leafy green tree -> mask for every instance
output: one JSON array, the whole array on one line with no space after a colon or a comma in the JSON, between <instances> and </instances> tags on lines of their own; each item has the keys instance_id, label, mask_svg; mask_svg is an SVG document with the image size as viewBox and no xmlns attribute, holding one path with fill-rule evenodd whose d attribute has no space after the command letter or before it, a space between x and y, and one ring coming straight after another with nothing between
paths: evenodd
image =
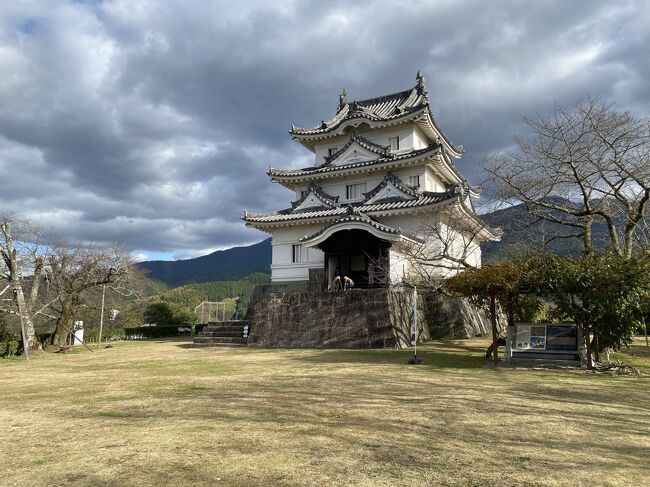
<instances>
[{"instance_id":1,"label":"leafy green tree","mask_svg":"<svg viewBox=\"0 0 650 487\"><path fill-rule=\"evenodd\" d=\"M162 302L156 302L148 305L144 313L144 318L146 323L154 323L161 326L191 326L194 321L194 317L190 311L180 306Z\"/></svg>"},{"instance_id":2,"label":"leafy green tree","mask_svg":"<svg viewBox=\"0 0 650 487\"><path fill-rule=\"evenodd\" d=\"M624 346L629 346L643 319L650 297L650 257L646 254L628 259L618 254L598 255L592 254L577 258L563 258L552 255L541 257L530 269L527 280L534 291L551 299L562 313L570 317L583 328L583 333L586 338L588 368L592 367L592 346L596 360L600 359L600 351L608 348L617 350ZM593 333L593 344L590 338Z\"/></svg>"},{"instance_id":3,"label":"leafy green tree","mask_svg":"<svg viewBox=\"0 0 650 487\"><path fill-rule=\"evenodd\" d=\"M515 321L523 319L522 312L530 313L531 309L539 310L539 302L533 297L525 296L524 291L526 276L529 266L528 259L513 260L506 262L487 264L480 268L470 268L446 280L444 284L444 289L453 294L467 297L477 305L488 308L491 320L493 343L489 350L495 363L498 362L498 354L497 303L505 311L509 326L513 326Z\"/></svg>"},{"instance_id":4,"label":"leafy green tree","mask_svg":"<svg viewBox=\"0 0 650 487\"><path fill-rule=\"evenodd\" d=\"M149 304L145 310L144 315L144 319L146 323L161 325L166 325L171 324L174 317L172 310L169 304L161 302L157 303L153 303Z\"/></svg>"}]
</instances>

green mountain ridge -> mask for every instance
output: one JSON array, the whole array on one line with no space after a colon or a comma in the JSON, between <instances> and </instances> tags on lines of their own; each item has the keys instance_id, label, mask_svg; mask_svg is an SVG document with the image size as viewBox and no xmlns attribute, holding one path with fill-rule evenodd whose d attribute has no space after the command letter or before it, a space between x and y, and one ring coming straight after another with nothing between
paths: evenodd
<instances>
[{"instance_id":1,"label":"green mountain ridge","mask_svg":"<svg viewBox=\"0 0 650 487\"><path fill-rule=\"evenodd\" d=\"M172 261L149 261L138 263L137 267L150 279L163 283L172 288L186 284L216 281L236 281L256 273L270 274L271 254L271 239L268 238L260 242L249 246L234 247L226 250L217 251L207 255L191 259Z\"/></svg>"}]
</instances>

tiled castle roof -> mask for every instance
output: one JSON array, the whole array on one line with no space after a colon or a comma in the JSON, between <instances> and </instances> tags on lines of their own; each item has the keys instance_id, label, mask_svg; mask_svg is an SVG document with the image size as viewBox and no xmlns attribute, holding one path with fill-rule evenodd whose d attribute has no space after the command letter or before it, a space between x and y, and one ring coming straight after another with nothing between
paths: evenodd
<instances>
[{"instance_id":1,"label":"tiled castle roof","mask_svg":"<svg viewBox=\"0 0 650 487\"><path fill-rule=\"evenodd\" d=\"M364 193L364 197L368 200L372 199L376 195L389 184L393 186L402 193L412 198L417 198L418 196L417 187L412 187L403 183L401 179L392 172L388 172L380 184L375 187L375 188L368 192Z\"/></svg>"},{"instance_id":2,"label":"tiled castle roof","mask_svg":"<svg viewBox=\"0 0 650 487\"><path fill-rule=\"evenodd\" d=\"M424 79L418 72L418 83L414 88L396 93L374 98L349 102L347 100L347 94L344 90L340 97L339 107L336 115L327 121L323 121L320 126L309 128L291 127L291 134L296 136L303 135L309 135L326 133L339 125L345 120L360 117L377 121L398 118L428 106L428 96L424 84Z\"/></svg>"},{"instance_id":3,"label":"tiled castle roof","mask_svg":"<svg viewBox=\"0 0 650 487\"><path fill-rule=\"evenodd\" d=\"M311 211L309 210L298 210L303 202L308 198L310 194L314 194L322 203L322 207L318 209L326 209L338 206L339 197L330 195L327 193L319 186L313 182L311 182L302 197L298 200L291 203L292 207L291 211Z\"/></svg>"},{"instance_id":4,"label":"tiled castle roof","mask_svg":"<svg viewBox=\"0 0 650 487\"><path fill-rule=\"evenodd\" d=\"M355 132L352 135L349 141L340 149L333 154L325 157L325 163L318 167L328 166L345 152L350 147L355 143L369 151L383 157L391 159L395 157L391 152L390 146L382 146L366 139Z\"/></svg>"},{"instance_id":5,"label":"tiled castle roof","mask_svg":"<svg viewBox=\"0 0 650 487\"><path fill-rule=\"evenodd\" d=\"M290 133L294 139L302 139L327 135L332 133L347 122L357 119L363 119L373 122L393 122L398 123L403 119L410 119L412 115L424 116L428 116L429 121L451 150L458 154L463 152L462 146L456 146L438 126L430 110L428 94L426 89L424 77L418 71L415 88L387 95L368 99L348 102L345 90L341 93L339 105L337 112L330 120L322 121L319 126L306 128L291 126Z\"/></svg>"},{"instance_id":6,"label":"tiled castle roof","mask_svg":"<svg viewBox=\"0 0 650 487\"><path fill-rule=\"evenodd\" d=\"M328 232L333 231L334 227L338 227L349 223L358 224L362 226L367 226L392 239L405 237L411 240L421 242L421 239L403 233L400 228L390 227L375 220L364 214L357 208L348 205L346 210L346 214L334 220L314 234L301 238L300 241L307 244L312 243L322 235Z\"/></svg>"},{"instance_id":7,"label":"tiled castle roof","mask_svg":"<svg viewBox=\"0 0 650 487\"><path fill-rule=\"evenodd\" d=\"M373 160L354 162L349 164L341 165L326 165L296 169L280 169L270 167L267 174L272 178L279 177L310 176L325 173L376 165L399 161L405 161L429 154L434 154L440 150L440 145L433 145L423 149L419 149L401 154L391 154L388 156L382 156Z\"/></svg>"},{"instance_id":8,"label":"tiled castle roof","mask_svg":"<svg viewBox=\"0 0 650 487\"><path fill-rule=\"evenodd\" d=\"M432 206L446 202L450 203L457 199L458 193L453 191L438 193L428 192L420 193L417 199L366 204L362 202L354 204L348 205L357 211L365 214L383 212L394 210ZM243 219L248 223L263 223L290 222L304 220L327 218L335 217L346 214L348 207L339 205L335 208L300 212L293 212L292 209L287 209L269 213L254 213L248 212L244 214Z\"/></svg>"}]
</instances>

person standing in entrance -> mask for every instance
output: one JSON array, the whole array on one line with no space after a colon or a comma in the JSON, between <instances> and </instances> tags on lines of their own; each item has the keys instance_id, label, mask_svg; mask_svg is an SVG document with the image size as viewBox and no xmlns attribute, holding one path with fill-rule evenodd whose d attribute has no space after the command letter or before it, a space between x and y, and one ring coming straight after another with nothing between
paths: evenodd
<instances>
[{"instance_id":1,"label":"person standing in entrance","mask_svg":"<svg viewBox=\"0 0 650 487\"><path fill-rule=\"evenodd\" d=\"M368 282L369 286L373 286L374 285L375 273L375 267L373 263L369 263L368 266Z\"/></svg>"}]
</instances>

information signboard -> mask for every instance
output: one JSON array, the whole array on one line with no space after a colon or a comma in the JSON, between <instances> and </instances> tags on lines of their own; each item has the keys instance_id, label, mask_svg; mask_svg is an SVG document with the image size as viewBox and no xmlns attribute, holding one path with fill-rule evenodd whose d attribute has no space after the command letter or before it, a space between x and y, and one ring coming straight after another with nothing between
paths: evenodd
<instances>
[{"instance_id":1,"label":"information signboard","mask_svg":"<svg viewBox=\"0 0 650 487\"><path fill-rule=\"evenodd\" d=\"M543 324L523 324L521 325L516 325L515 336L514 350L523 351L527 350L554 351L578 351L577 328L574 324L561 325Z\"/></svg>"},{"instance_id":2,"label":"information signboard","mask_svg":"<svg viewBox=\"0 0 650 487\"><path fill-rule=\"evenodd\" d=\"M574 325L549 325L547 328L547 343L546 350L571 351L578 351L577 332L577 327Z\"/></svg>"},{"instance_id":3,"label":"information signboard","mask_svg":"<svg viewBox=\"0 0 650 487\"><path fill-rule=\"evenodd\" d=\"M516 337L515 348L519 350L525 350L530 348L531 326L527 325L516 325Z\"/></svg>"}]
</instances>

